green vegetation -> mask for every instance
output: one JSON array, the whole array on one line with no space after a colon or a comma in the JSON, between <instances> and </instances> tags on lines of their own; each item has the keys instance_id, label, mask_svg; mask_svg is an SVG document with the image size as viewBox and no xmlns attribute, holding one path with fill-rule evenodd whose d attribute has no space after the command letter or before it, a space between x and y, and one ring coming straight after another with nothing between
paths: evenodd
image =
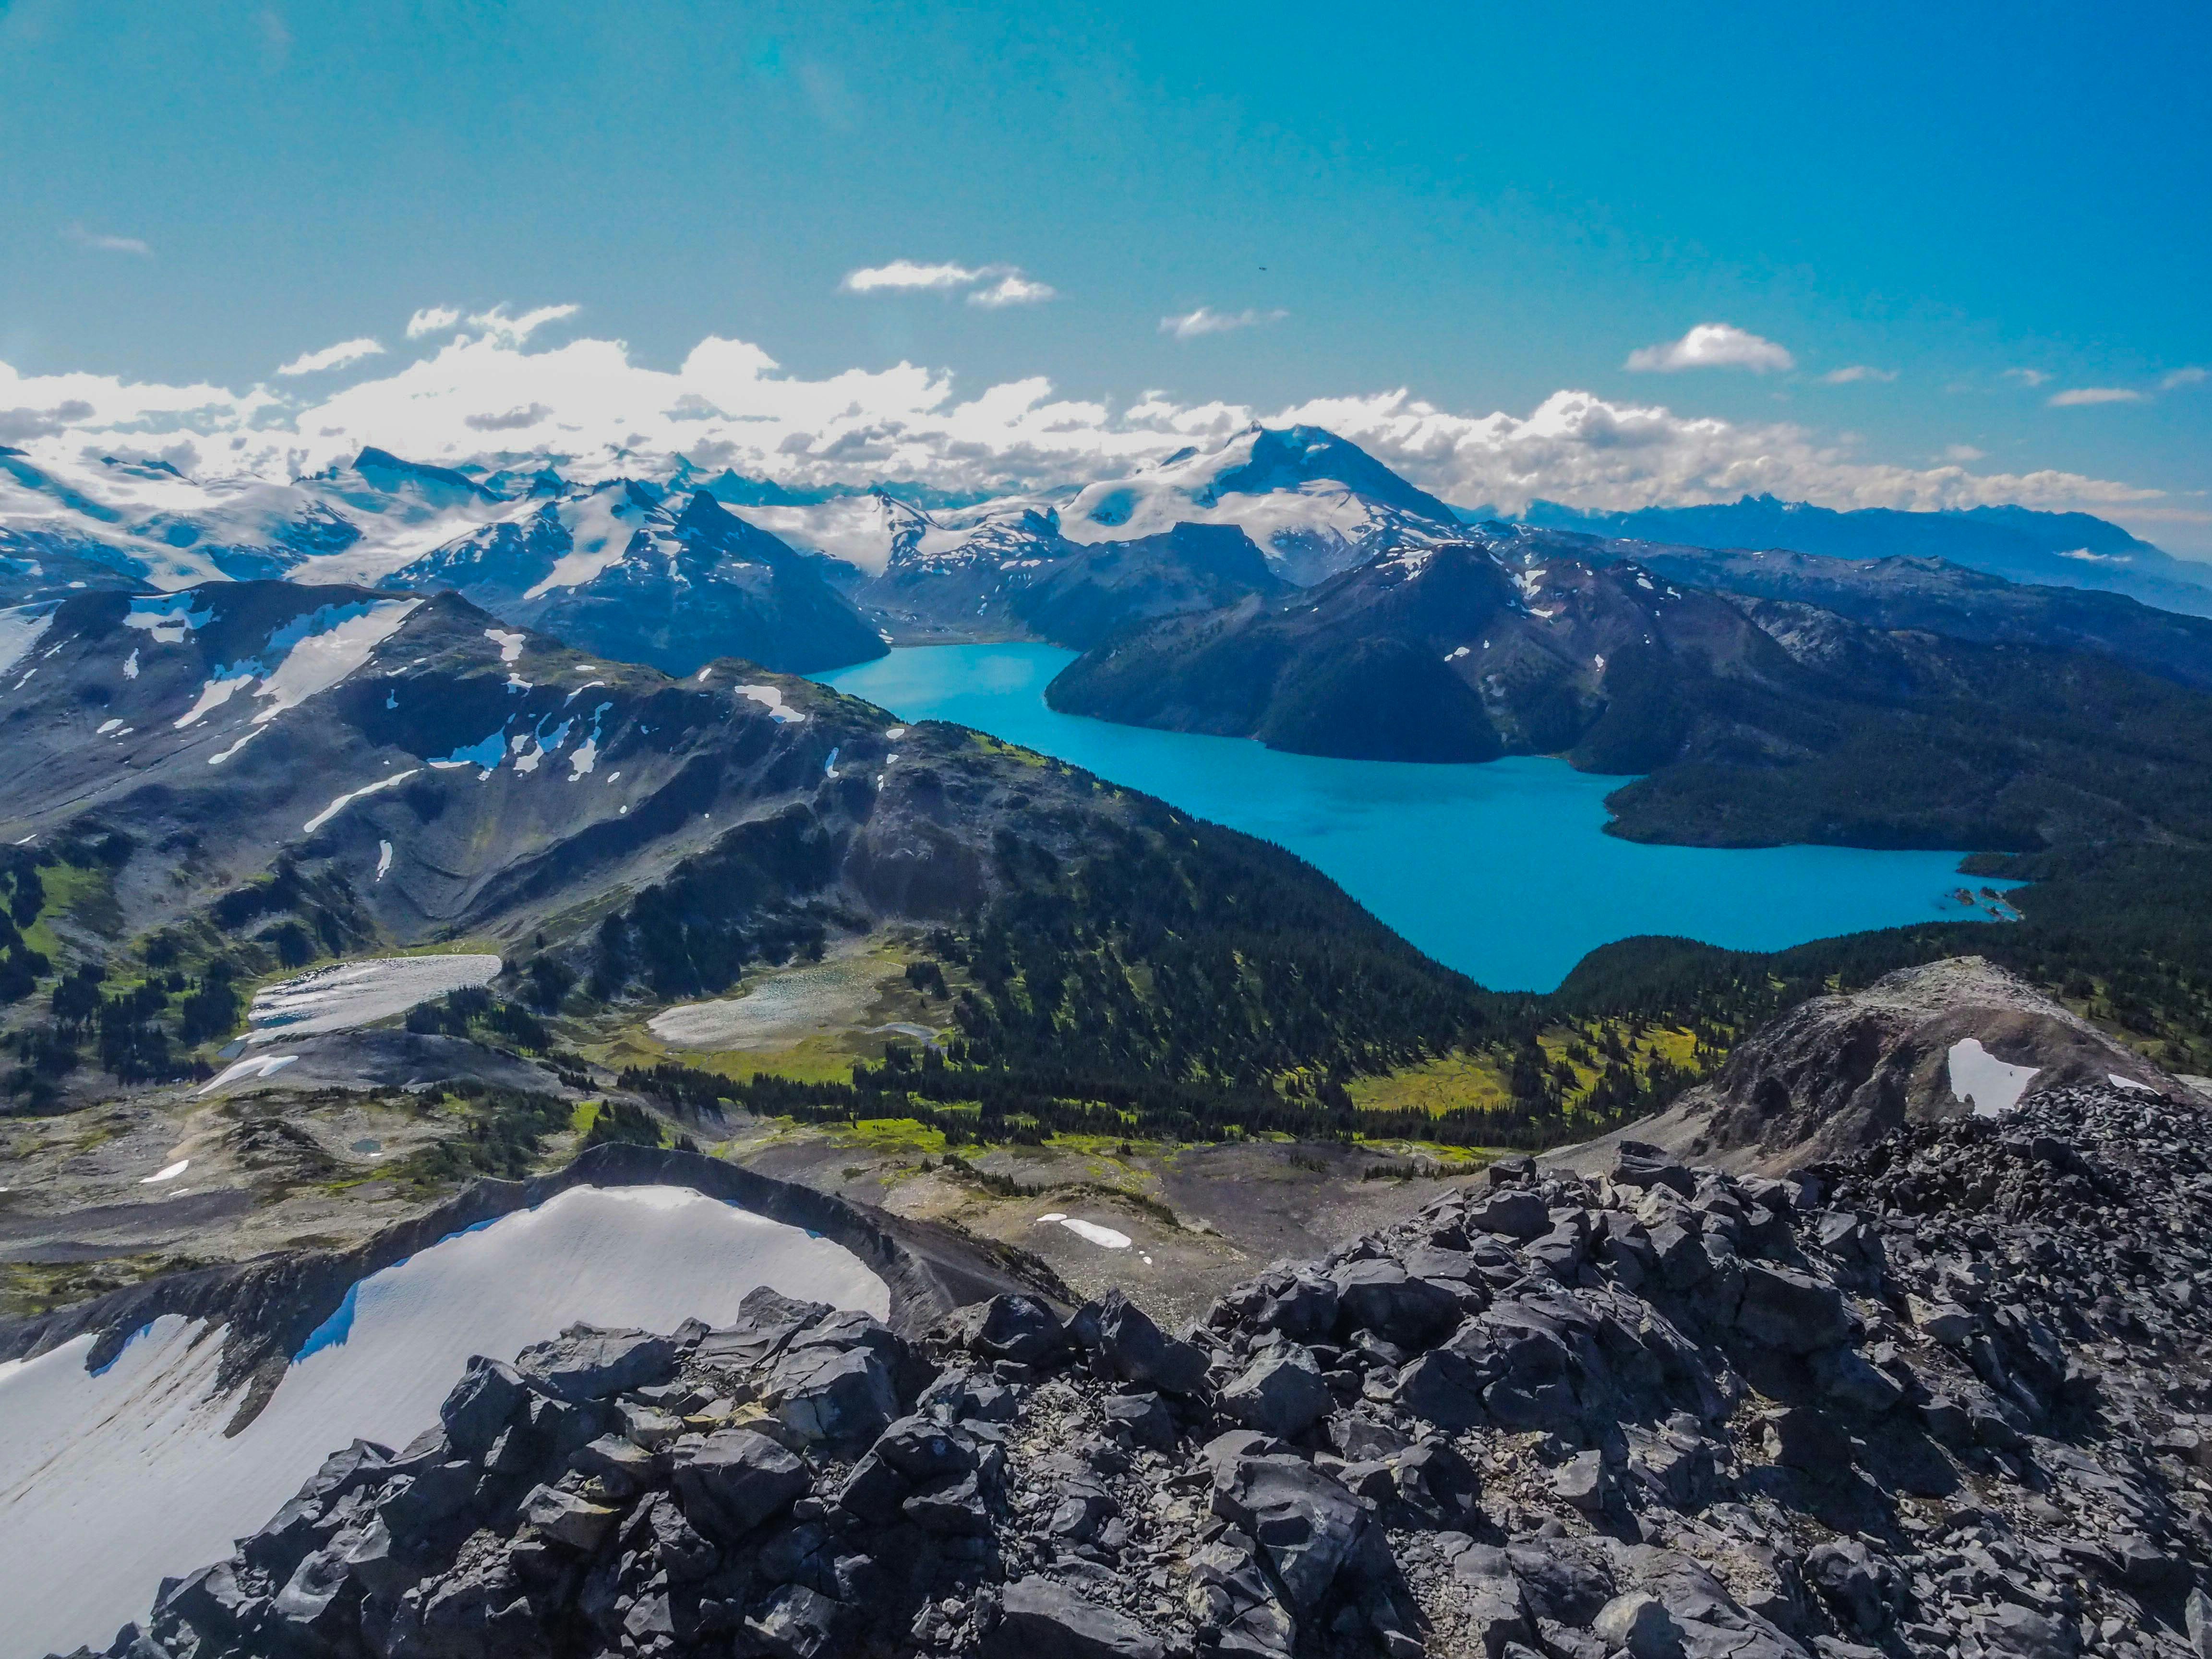
<instances>
[{"instance_id":1,"label":"green vegetation","mask_svg":"<svg viewBox=\"0 0 2212 1659\"><path fill-rule=\"evenodd\" d=\"M475 1037L493 1045L544 1054L553 1047L554 1039L544 1024L525 1008L498 999L483 987L467 987L410 1010L404 1021L406 1030L421 1034L441 1033L464 1038Z\"/></svg>"},{"instance_id":2,"label":"green vegetation","mask_svg":"<svg viewBox=\"0 0 2212 1659\"><path fill-rule=\"evenodd\" d=\"M425 1193L484 1175L517 1180L532 1174L545 1138L570 1126L571 1107L556 1097L493 1087L471 1079L447 1084L439 1092L416 1097L412 1103L420 1116L441 1120L441 1139L396 1161L385 1174Z\"/></svg>"}]
</instances>

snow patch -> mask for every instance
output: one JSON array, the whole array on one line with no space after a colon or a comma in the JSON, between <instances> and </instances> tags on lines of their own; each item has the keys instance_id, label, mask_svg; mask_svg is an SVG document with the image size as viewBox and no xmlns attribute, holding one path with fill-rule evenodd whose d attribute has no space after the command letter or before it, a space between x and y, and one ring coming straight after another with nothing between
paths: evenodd
<instances>
[{"instance_id":1,"label":"snow patch","mask_svg":"<svg viewBox=\"0 0 2212 1659\"><path fill-rule=\"evenodd\" d=\"M774 720L780 723L803 723L808 716L802 711L786 706L781 689L770 685L740 685L733 688L734 693L754 701L767 709Z\"/></svg>"},{"instance_id":2,"label":"snow patch","mask_svg":"<svg viewBox=\"0 0 2212 1659\"><path fill-rule=\"evenodd\" d=\"M238 753L252 740L268 729L266 726L255 726L251 727L228 747L209 757L210 765L221 765Z\"/></svg>"},{"instance_id":3,"label":"snow patch","mask_svg":"<svg viewBox=\"0 0 2212 1659\"><path fill-rule=\"evenodd\" d=\"M453 990L487 984L501 971L501 957L491 954L456 954L418 957L372 958L338 963L265 988L255 995L249 1011L249 1044L266 1043L284 1036L350 1029L404 1012L421 1002Z\"/></svg>"},{"instance_id":4,"label":"snow patch","mask_svg":"<svg viewBox=\"0 0 2212 1659\"><path fill-rule=\"evenodd\" d=\"M211 678L204 684L193 706L173 723L174 729L182 730L195 725L206 715L227 703L237 690L253 684L254 675L229 675Z\"/></svg>"},{"instance_id":5,"label":"snow patch","mask_svg":"<svg viewBox=\"0 0 2212 1659\"><path fill-rule=\"evenodd\" d=\"M137 648L134 647L125 660L122 670L126 679L134 679L139 677L139 653Z\"/></svg>"},{"instance_id":6,"label":"snow patch","mask_svg":"<svg viewBox=\"0 0 2212 1659\"><path fill-rule=\"evenodd\" d=\"M1038 1218L1040 1223L1056 1223L1095 1245L1109 1249L1127 1249L1133 1242L1129 1236L1116 1230L1060 1212L1050 1212Z\"/></svg>"},{"instance_id":7,"label":"snow patch","mask_svg":"<svg viewBox=\"0 0 2212 1659\"><path fill-rule=\"evenodd\" d=\"M213 619L213 610L195 611L190 609L193 594L187 593L154 599L134 599L124 620L126 625L148 631L157 644L181 644L188 633L198 629Z\"/></svg>"},{"instance_id":8,"label":"snow patch","mask_svg":"<svg viewBox=\"0 0 2212 1659\"><path fill-rule=\"evenodd\" d=\"M393 846L388 840L379 840L379 857L374 879L380 883L388 872L392 866L393 856Z\"/></svg>"},{"instance_id":9,"label":"snow patch","mask_svg":"<svg viewBox=\"0 0 2212 1659\"><path fill-rule=\"evenodd\" d=\"M2116 1073L2108 1073L2108 1079L2111 1084L2122 1089L2154 1094L2158 1092L2153 1086L2139 1080Z\"/></svg>"},{"instance_id":10,"label":"snow patch","mask_svg":"<svg viewBox=\"0 0 2212 1659\"><path fill-rule=\"evenodd\" d=\"M484 629L484 636L499 646L501 664L511 665L519 660L526 636L522 632L503 630L497 629Z\"/></svg>"},{"instance_id":11,"label":"snow patch","mask_svg":"<svg viewBox=\"0 0 2212 1659\"><path fill-rule=\"evenodd\" d=\"M234 1082L268 1077L293 1063L300 1057L295 1054L251 1056L236 1061L196 1092L205 1095Z\"/></svg>"},{"instance_id":12,"label":"snow patch","mask_svg":"<svg viewBox=\"0 0 2212 1659\"><path fill-rule=\"evenodd\" d=\"M726 1325L755 1286L885 1316L890 1299L884 1281L843 1247L684 1188L578 1188L476 1230L454 1235L360 1282L295 1358L264 1411L234 1437L223 1433L241 1398L216 1389L223 1331L171 1314L143 1329L100 1375L88 1374L88 1334L32 1359L0 1363L0 1603L10 1607L6 1650L25 1655L104 1645L124 1620L143 1617L161 1581L222 1558L286 1501L329 1452L356 1437L397 1447L436 1421L437 1405L475 1352L504 1358L574 1322L670 1331L690 1316Z\"/></svg>"},{"instance_id":13,"label":"snow patch","mask_svg":"<svg viewBox=\"0 0 2212 1659\"><path fill-rule=\"evenodd\" d=\"M304 832L312 834L336 816L354 800L392 787L416 775L420 769L410 768L337 797L302 826ZM242 738L233 748L242 747L246 739Z\"/></svg>"},{"instance_id":14,"label":"snow patch","mask_svg":"<svg viewBox=\"0 0 2212 1659\"><path fill-rule=\"evenodd\" d=\"M154 1174L142 1179L139 1184L147 1185L161 1184L173 1180L183 1175L189 1167L191 1159L187 1158L172 1163Z\"/></svg>"},{"instance_id":15,"label":"snow patch","mask_svg":"<svg viewBox=\"0 0 2212 1659\"><path fill-rule=\"evenodd\" d=\"M0 674L9 671L28 653L46 629L53 607L41 605L0 610Z\"/></svg>"},{"instance_id":16,"label":"snow patch","mask_svg":"<svg viewBox=\"0 0 2212 1659\"><path fill-rule=\"evenodd\" d=\"M1955 1100L1972 1103L1973 1116L1997 1117L2014 1109L2039 1067L2010 1065L1989 1054L1978 1039L1968 1037L1951 1046L1948 1055L1950 1085Z\"/></svg>"}]
</instances>

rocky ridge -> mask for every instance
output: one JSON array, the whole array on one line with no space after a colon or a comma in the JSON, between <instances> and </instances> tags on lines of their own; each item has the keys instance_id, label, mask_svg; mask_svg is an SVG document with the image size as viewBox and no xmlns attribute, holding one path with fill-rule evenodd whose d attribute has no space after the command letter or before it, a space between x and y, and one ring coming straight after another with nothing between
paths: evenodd
<instances>
[{"instance_id":1,"label":"rocky ridge","mask_svg":"<svg viewBox=\"0 0 2212 1659\"><path fill-rule=\"evenodd\" d=\"M1277 1265L1171 1338L1117 1291L1066 1317L1035 1296L996 1296L909 1342L871 1319L757 1292L737 1327L653 1335L574 1329L506 1363L474 1360L433 1426L407 1449L348 1448L232 1559L174 1584L109 1650L119 1656L609 1654L1124 1656L1480 1653L1489 1659L1755 1659L2203 1654L2212 1650L2212 1180L2201 1107L2142 1091L2094 1084L2032 1096L2011 1115L1909 1125L1850 1158L1778 1181L1693 1169L1632 1141L1594 1179L1514 1161L1315 1262Z\"/></svg>"},{"instance_id":2,"label":"rocky ridge","mask_svg":"<svg viewBox=\"0 0 2212 1659\"><path fill-rule=\"evenodd\" d=\"M1771 1176L1816 1160L1850 1155L1906 1123L1969 1115L1975 1110L1973 1058L1983 1055L2017 1079L2020 1097L2089 1082L2177 1092L2185 1086L2021 979L1980 957L1960 957L1898 970L1857 991L1809 999L1740 1042L1716 1076L1687 1090L1665 1111L1613 1135L1552 1155L1554 1160L1593 1174L1605 1168L1620 1136L1632 1135L1680 1156Z\"/></svg>"}]
</instances>

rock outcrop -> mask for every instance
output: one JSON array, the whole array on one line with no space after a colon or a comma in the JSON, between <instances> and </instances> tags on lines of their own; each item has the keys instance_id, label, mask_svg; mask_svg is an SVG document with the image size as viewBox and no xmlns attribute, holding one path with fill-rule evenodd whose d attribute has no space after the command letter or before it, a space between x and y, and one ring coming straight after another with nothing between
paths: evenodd
<instances>
[{"instance_id":1,"label":"rock outcrop","mask_svg":"<svg viewBox=\"0 0 2212 1659\"><path fill-rule=\"evenodd\" d=\"M1624 1137L1650 1144L1679 1156L1771 1176L1817 1159L1847 1155L1902 1126L1974 1115L1998 1115L2040 1092L2092 1083L2188 1092L2174 1079L2034 988L1982 957L1967 956L1893 972L1859 992L1808 1000L1738 1045L1717 1075L1685 1092L1666 1113L1597 1141L1556 1155L1556 1161L1591 1172L1607 1166Z\"/></svg>"},{"instance_id":2,"label":"rock outcrop","mask_svg":"<svg viewBox=\"0 0 2212 1659\"><path fill-rule=\"evenodd\" d=\"M167 1587L149 1620L117 1638L115 1658L420 1655L1054 1656L1481 1655L1486 1659L1899 1659L2201 1656L2212 1635L2212 1172L2204 1109L2180 1097L2094 1084L2034 1093L2008 1116L1914 1123L1785 1182L1692 1168L1639 1145L1590 1178L1516 1160L1318 1261L1271 1267L1176 1336L1116 1291L1068 1316L1036 1296L999 1295L908 1340L874 1320L757 1291L732 1329L568 1333L505 1364L479 1358L411 1446L346 1448L232 1559Z\"/></svg>"}]
</instances>

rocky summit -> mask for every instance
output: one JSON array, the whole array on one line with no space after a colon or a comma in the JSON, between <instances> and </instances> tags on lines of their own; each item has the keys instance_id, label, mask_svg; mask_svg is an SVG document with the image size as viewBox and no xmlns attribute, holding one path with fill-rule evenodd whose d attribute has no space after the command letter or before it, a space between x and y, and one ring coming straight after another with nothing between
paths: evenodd
<instances>
[{"instance_id":1,"label":"rocky summit","mask_svg":"<svg viewBox=\"0 0 2212 1659\"><path fill-rule=\"evenodd\" d=\"M232 1558L166 1586L147 1620L118 1635L115 1659L235 1656L1021 1656L1021 1659L1369 1654L1523 1659L2053 1659L2212 1654L2212 1182L2203 1106L2139 1087L2092 1083L2033 1094L2010 1115L1908 1123L1851 1155L1778 1180L1695 1168L1631 1140L1594 1176L1513 1159L1317 1261L1275 1265L1172 1336L1117 1291L1070 1314L1033 1295L999 1295L908 1340L872 1318L756 1291L735 1326L654 1334L574 1328L514 1358L475 1359L416 1441L343 1449Z\"/></svg>"}]
</instances>

